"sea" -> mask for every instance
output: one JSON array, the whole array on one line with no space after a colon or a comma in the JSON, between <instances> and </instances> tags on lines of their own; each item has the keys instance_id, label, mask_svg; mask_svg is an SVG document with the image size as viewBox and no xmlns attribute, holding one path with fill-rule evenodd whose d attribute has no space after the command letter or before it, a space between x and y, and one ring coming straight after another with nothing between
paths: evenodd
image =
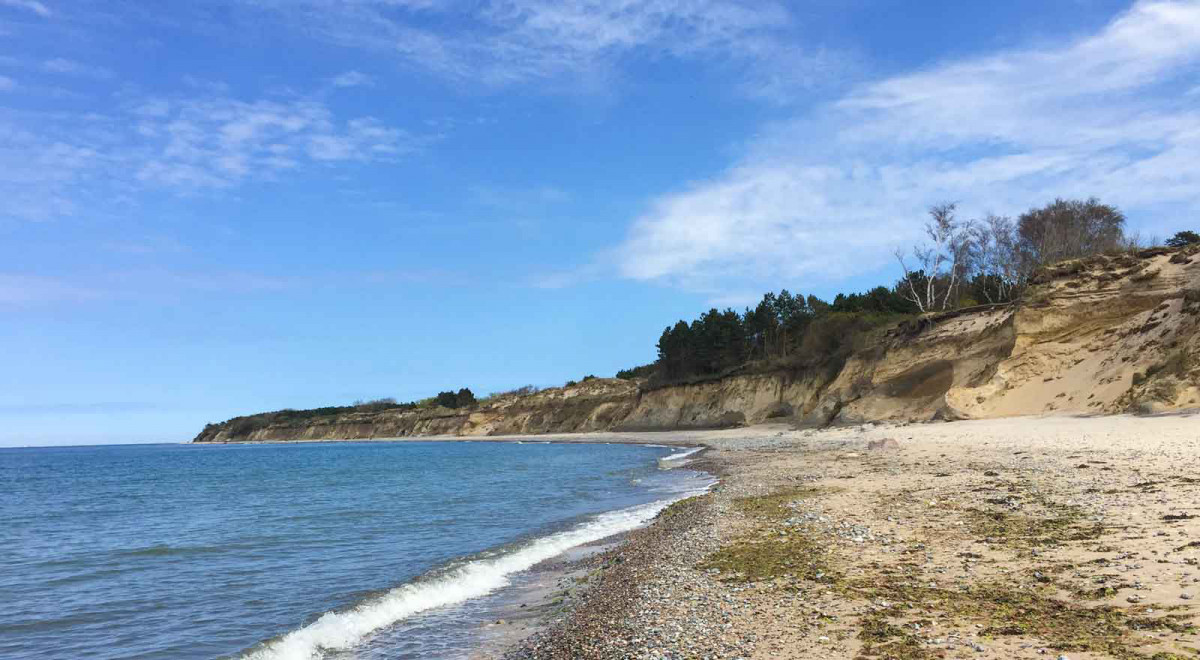
<instances>
[{"instance_id":1,"label":"sea","mask_svg":"<svg viewBox=\"0 0 1200 660\"><path fill-rule=\"evenodd\" d=\"M179 444L0 449L0 657L9 660L64 658L166 660L221 658L256 660L469 658L485 641L490 625L542 562L645 524L669 503L707 489L712 479L687 467L691 450L644 445L525 442L330 442L247 445Z\"/></svg>"}]
</instances>

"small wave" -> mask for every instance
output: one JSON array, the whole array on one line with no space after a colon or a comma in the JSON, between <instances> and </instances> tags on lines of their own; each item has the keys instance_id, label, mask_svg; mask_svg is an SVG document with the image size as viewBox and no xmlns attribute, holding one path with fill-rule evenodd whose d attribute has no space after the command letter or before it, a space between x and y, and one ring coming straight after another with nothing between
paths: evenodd
<instances>
[{"instance_id":1,"label":"small wave","mask_svg":"<svg viewBox=\"0 0 1200 660\"><path fill-rule=\"evenodd\" d=\"M226 548L214 546L172 546L165 544L157 544L151 546L120 551L116 553L121 556L132 557L151 557L175 555L187 555L223 552Z\"/></svg>"},{"instance_id":2,"label":"small wave","mask_svg":"<svg viewBox=\"0 0 1200 660\"><path fill-rule=\"evenodd\" d=\"M243 660L309 660L320 657L324 652L350 649L362 642L371 633L418 613L484 596L509 584L509 577L572 548L637 528L651 520L658 512L677 499L694 493L685 493L673 498L599 515L577 527L540 538L499 557L472 560L437 575L392 589L381 596L344 611L328 612L311 624L293 631L243 655Z\"/></svg>"},{"instance_id":3,"label":"small wave","mask_svg":"<svg viewBox=\"0 0 1200 660\"><path fill-rule=\"evenodd\" d=\"M695 447L660 458L660 463L669 463L673 464L686 458L704 449L704 447Z\"/></svg>"}]
</instances>

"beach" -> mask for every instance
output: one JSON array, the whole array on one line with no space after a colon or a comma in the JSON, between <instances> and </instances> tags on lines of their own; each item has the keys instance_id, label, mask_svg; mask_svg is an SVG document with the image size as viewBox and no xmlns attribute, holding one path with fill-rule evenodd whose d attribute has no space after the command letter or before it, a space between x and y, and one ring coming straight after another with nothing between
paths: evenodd
<instances>
[{"instance_id":1,"label":"beach","mask_svg":"<svg viewBox=\"0 0 1200 660\"><path fill-rule=\"evenodd\" d=\"M574 436L576 441L705 445L687 466L708 471L722 480L710 493L679 502L608 550L579 561L567 581L571 599L543 605L541 625L521 624L532 635L513 635L507 647L479 657L528 658L1156 658L1191 658L1200 653L1195 600L1200 590L1200 419L1192 413L1165 416L1033 417L927 424L854 426L825 430L798 430L782 425L700 432Z\"/></svg>"}]
</instances>

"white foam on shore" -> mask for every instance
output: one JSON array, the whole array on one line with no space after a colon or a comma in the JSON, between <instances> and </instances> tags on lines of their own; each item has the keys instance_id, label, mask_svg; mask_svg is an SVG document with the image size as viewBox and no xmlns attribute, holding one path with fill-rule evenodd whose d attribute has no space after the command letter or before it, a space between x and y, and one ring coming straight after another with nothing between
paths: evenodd
<instances>
[{"instance_id":1,"label":"white foam on shore","mask_svg":"<svg viewBox=\"0 0 1200 660\"><path fill-rule=\"evenodd\" d=\"M404 585L348 610L326 613L314 622L267 643L243 656L244 660L310 660L321 657L323 652L352 649L372 633L420 612L484 596L509 584L509 576L528 569L569 549L637 528L645 524L673 501L698 493L689 491L673 498L602 514L574 528L537 539L501 557L474 560L436 577Z\"/></svg>"},{"instance_id":2,"label":"white foam on shore","mask_svg":"<svg viewBox=\"0 0 1200 660\"><path fill-rule=\"evenodd\" d=\"M684 451L675 453L659 459L664 462L672 462L681 460L704 449L704 447L695 447Z\"/></svg>"}]
</instances>

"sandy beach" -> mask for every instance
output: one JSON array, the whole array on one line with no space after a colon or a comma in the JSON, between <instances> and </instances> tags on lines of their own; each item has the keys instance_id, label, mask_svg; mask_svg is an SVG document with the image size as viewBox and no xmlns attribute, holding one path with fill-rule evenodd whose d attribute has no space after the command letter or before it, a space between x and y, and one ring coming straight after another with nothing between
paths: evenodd
<instances>
[{"instance_id":1,"label":"sandy beach","mask_svg":"<svg viewBox=\"0 0 1200 660\"><path fill-rule=\"evenodd\" d=\"M575 441L706 445L689 466L716 473L722 480L709 494L680 502L609 550L587 558L572 569L570 602L542 603L540 633L510 636L508 650L490 657L523 658L1151 658L1165 660L1200 656L1196 600L1200 587L1200 415L1180 414L1150 417L1032 417L930 424L857 426L826 430L796 430L783 425L703 432L572 436Z\"/></svg>"}]
</instances>

